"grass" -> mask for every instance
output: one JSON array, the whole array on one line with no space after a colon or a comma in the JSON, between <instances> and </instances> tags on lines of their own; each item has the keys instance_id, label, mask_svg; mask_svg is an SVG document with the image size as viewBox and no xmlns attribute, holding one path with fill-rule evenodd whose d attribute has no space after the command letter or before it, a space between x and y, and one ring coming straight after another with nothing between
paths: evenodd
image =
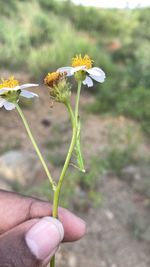
<instances>
[{"instance_id":1,"label":"grass","mask_svg":"<svg viewBox=\"0 0 150 267\"><path fill-rule=\"evenodd\" d=\"M17 16L11 9L10 14L11 20L5 14L1 17L0 28L1 39L2 41L0 47L1 54L0 63L3 69L22 70L27 72L34 77L39 77L39 80L49 71L70 63L72 57L77 53L88 53L96 56L99 48L91 47L89 45L89 38L84 35L79 31L77 31L72 23L67 19L63 19L52 11L47 12L43 11L38 1L33 1L27 2L23 1L17 2L16 0L15 5ZM24 16L24 10L26 10L26 16ZM0 7L4 5L1 2Z\"/></svg>"}]
</instances>

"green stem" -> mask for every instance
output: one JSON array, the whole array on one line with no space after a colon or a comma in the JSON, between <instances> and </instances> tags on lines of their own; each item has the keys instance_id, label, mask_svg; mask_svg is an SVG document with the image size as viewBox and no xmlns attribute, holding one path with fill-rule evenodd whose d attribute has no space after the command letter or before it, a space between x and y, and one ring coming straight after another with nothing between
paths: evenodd
<instances>
[{"instance_id":1,"label":"green stem","mask_svg":"<svg viewBox=\"0 0 150 267\"><path fill-rule=\"evenodd\" d=\"M72 124L72 128L74 124L74 115L72 109L70 105L70 103L66 103L66 106L70 115L71 122ZM55 267L55 255L54 255L51 260L50 263L50 267ZM53 203L56 203L52 206L57 207L58 207L57 201L58 201L56 196L54 192L54 199ZM53 208L53 217L57 218L57 210L56 208L55 212Z\"/></svg>"},{"instance_id":2,"label":"green stem","mask_svg":"<svg viewBox=\"0 0 150 267\"><path fill-rule=\"evenodd\" d=\"M16 108L23 122L28 134L31 141L38 156L42 164L47 176L48 177L53 190L54 192L56 189L56 185L52 178L47 166L43 157L39 149L31 132L30 128L24 115L21 109L17 103L16 104L15 103L16 107Z\"/></svg>"},{"instance_id":3,"label":"green stem","mask_svg":"<svg viewBox=\"0 0 150 267\"><path fill-rule=\"evenodd\" d=\"M70 115L72 126L73 131L72 132L72 137L70 145L66 159L60 176L56 190L54 193L53 204L53 209L52 216L55 218L59 217L58 216L58 211L59 197L62 184L68 167L72 154L76 142L77 132L78 116L79 102L81 87L81 82L78 82L78 86L76 99L75 110L75 116L69 103L66 104L68 111ZM50 267L55 267L55 255L51 258Z\"/></svg>"},{"instance_id":4,"label":"green stem","mask_svg":"<svg viewBox=\"0 0 150 267\"><path fill-rule=\"evenodd\" d=\"M55 267L55 255L54 255L51 260L50 263L50 267Z\"/></svg>"},{"instance_id":5,"label":"green stem","mask_svg":"<svg viewBox=\"0 0 150 267\"><path fill-rule=\"evenodd\" d=\"M79 105L80 94L82 82L80 80L78 83L77 95L76 98L75 110L75 114L76 126L78 123L78 119Z\"/></svg>"},{"instance_id":6,"label":"green stem","mask_svg":"<svg viewBox=\"0 0 150 267\"><path fill-rule=\"evenodd\" d=\"M74 121L75 117L72 109L70 103L66 103L66 106L68 110L68 112L70 116L72 127L72 129L74 125Z\"/></svg>"},{"instance_id":7,"label":"green stem","mask_svg":"<svg viewBox=\"0 0 150 267\"><path fill-rule=\"evenodd\" d=\"M60 176L56 190L54 193L53 206L53 217L57 218L58 216L58 209L59 197L62 184L68 167L72 154L76 141L77 129L75 120L73 112L69 103L67 106L67 108L69 112L72 123L73 132L72 133L72 137L70 145L66 159Z\"/></svg>"}]
</instances>

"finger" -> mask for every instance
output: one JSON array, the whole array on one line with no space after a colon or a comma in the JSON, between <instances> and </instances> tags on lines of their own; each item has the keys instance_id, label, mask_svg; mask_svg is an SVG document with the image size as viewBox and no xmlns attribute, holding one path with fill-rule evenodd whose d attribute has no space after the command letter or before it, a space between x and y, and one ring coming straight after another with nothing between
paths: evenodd
<instances>
[{"instance_id":1,"label":"finger","mask_svg":"<svg viewBox=\"0 0 150 267\"><path fill-rule=\"evenodd\" d=\"M0 213L1 217L0 224L0 233L3 233L7 231L15 226L20 224L25 221L35 218L41 218L47 216L51 216L52 214L52 205L47 202L38 200L38 199L27 197L14 193L4 191L0 190ZM65 231L64 241L74 241L79 239L85 234L86 230L86 226L84 221L67 210L62 208L59 208L59 219L62 223Z\"/></svg>"},{"instance_id":2,"label":"finger","mask_svg":"<svg viewBox=\"0 0 150 267\"><path fill-rule=\"evenodd\" d=\"M68 242L69 241L75 241L80 239L85 235L86 231L86 225L85 221L84 221L80 218L75 215L66 209L62 208L59 208L58 211L59 216L58 217L61 222L62 222L64 229L64 231L65 233L63 242L64 241Z\"/></svg>"},{"instance_id":3,"label":"finger","mask_svg":"<svg viewBox=\"0 0 150 267\"><path fill-rule=\"evenodd\" d=\"M0 266L27 267L45 267L47 263L47 259L50 259L54 254L58 248L61 241L62 241L64 234L63 226L58 220L51 217L45 217L41 219L34 219L26 222L1 235L0 238Z\"/></svg>"},{"instance_id":4,"label":"finger","mask_svg":"<svg viewBox=\"0 0 150 267\"><path fill-rule=\"evenodd\" d=\"M0 191L0 215L2 214L0 222L0 233L2 233L25 221L34 218L42 217L47 216L52 214L52 207L48 202L42 201L39 200L34 198L23 196L19 194L14 193L1 190Z\"/></svg>"}]
</instances>

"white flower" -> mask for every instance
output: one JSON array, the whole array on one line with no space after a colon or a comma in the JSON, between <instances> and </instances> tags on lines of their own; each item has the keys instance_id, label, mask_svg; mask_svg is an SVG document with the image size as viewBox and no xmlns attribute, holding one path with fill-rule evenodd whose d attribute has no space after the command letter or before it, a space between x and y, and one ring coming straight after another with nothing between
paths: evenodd
<instances>
[{"instance_id":1,"label":"white flower","mask_svg":"<svg viewBox=\"0 0 150 267\"><path fill-rule=\"evenodd\" d=\"M57 71L60 72L66 72L67 77L68 76L71 76L78 71L83 70L87 73L85 80L84 79L83 84L89 86L87 87L91 87L93 86L93 82L92 79L98 82L103 83L105 79L105 74L103 70L97 67L92 67L94 68L87 69L86 66L78 66L76 67L63 67L58 69Z\"/></svg>"},{"instance_id":2,"label":"white flower","mask_svg":"<svg viewBox=\"0 0 150 267\"><path fill-rule=\"evenodd\" d=\"M20 96L22 96L28 98L38 97L38 95L36 93L30 92L24 89L31 87L38 86L38 84L29 84L31 83L27 84L19 85L12 87L14 86L10 87L6 87L8 86L2 87L0 89L0 108L4 106L6 110L11 110L15 108L15 104L13 102L9 101L7 97L6 98L5 95L6 93L6 97L8 92L17 92L19 90L21 91L19 95ZM18 102L19 100L20 99L15 100ZM3 84L5 84L4 82Z\"/></svg>"},{"instance_id":3,"label":"white flower","mask_svg":"<svg viewBox=\"0 0 150 267\"><path fill-rule=\"evenodd\" d=\"M60 72L65 72L66 74L66 76L71 76L75 74L75 73L80 71L84 71L86 75L85 74L85 79L83 78L85 80L82 80L83 84L87 85L88 87L92 87L93 85L93 80L97 81L98 82L103 83L105 79L105 74L103 70L99 68L95 67L92 68L92 64L93 62L88 55L85 55L83 58L81 55L77 55L76 57L72 59L72 67L63 67L58 69L57 71Z\"/></svg>"}]
</instances>

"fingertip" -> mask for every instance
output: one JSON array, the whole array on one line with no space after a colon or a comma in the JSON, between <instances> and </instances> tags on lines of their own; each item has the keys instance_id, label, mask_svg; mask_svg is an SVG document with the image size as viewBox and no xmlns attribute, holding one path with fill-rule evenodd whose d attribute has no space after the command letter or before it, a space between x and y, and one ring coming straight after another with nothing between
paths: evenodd
<instances>
[{"instance_id":1,"label":"fingertip","mask_svg":"<svg viewBox=\"0 0 150 267\"><path fill-rule=\"evenodd\" d=\"M38 222L32 226L26 234L25 239L26 243L28 247L31 252L37 259L44 260L48 257L50 257L54 254L62 240L64 236L64 231L63 226L60 221L54 218L50 217L45 217L41 219Z\"/></svg>"},{"instance_id":2,"label":"fingertip","mask_svg":"<svg viewBox=\"0 0 150 267\"><path fill-rule=\"evenodd\" d=\"M63 208L59 208L59 218L63 225L65 234L64 236L64 240L62 241L76 241L82 238L86 233L86 224L84 220L83 220L79 217L75 215L69 211Z\"/></svg>"}]
</instances>

